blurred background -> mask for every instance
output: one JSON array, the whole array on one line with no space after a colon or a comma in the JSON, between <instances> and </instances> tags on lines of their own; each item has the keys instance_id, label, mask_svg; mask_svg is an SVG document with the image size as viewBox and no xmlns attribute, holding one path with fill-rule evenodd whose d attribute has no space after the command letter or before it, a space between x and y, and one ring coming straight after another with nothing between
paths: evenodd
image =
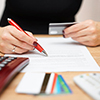
<instances>
[{"instance_id":1,"label":"blurred background","mask_svg":"<svg viewBox=\"0 0 100 100\"><path fill-rule=\"evenodd\" d=\"M83 2L79 11L76 16L76 21L79 22L89 19L95 20L96 21L100 21L100 0L83 0ZM0 0L0 19L2 15L2 14L5 4L5 0Z\"/></svg>"}]
</instances>

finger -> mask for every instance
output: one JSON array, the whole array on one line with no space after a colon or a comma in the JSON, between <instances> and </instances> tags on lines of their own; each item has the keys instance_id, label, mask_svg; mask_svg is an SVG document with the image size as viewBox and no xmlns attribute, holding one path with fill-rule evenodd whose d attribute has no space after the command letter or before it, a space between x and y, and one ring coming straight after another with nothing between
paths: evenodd
<instances>
[{"instance_id":1,"label":"finger","mask_svg":"<svg viewBox=\"0 0 100 100\"><path fill-rule=\"evenodd\" d=\"M92 34L92 28L88 27L89 28L86 28L77 32L73 33L65 34L65 38L70 37L74 38L81 37L83 36Z\"/></svg>"},{"instance_id":2,"label":"finger","mask_svg":"<svg viewBox=\"0 0 100 100\"><path fill-rule=\"evenodd\" d=\"M2 38L3 36L2 40L10 44L7 45L12 44L18 46L24 49L31 50L35 49L34 48L32 44L32 46L24 42L17 39L11 35L9 34L8 33L6 37L4 33L3 35Z\"/></svg>"},{"instance_id":3,"label":"finger","mask_svg":"<svg viewBox=\"0 0 100 100\"><path fill-rule=\"evenodd\" d=\"M8 43L7 45L4 41L3 43L0 43L0 52L5 53L9 53L8 50L9 52L8 47Z\"/></svg>"},{"instance_id":4,"label":"finger","mask_svg":"<svg viewBox=\"0 0 100 100\"><path fill-rule=\"evenodd\" d=\"M22 32L18 30L14 27L13 26L9 26L9 29L8 29L11 35L20 40L21 41L23 41L31 45L33 45L33 42L37 40L34 38L34 39Z\"/></svg>"},{"instance_id":5,"label":"finger","mask_svg":"<svg viewBox=\"0 0 100 100\"><path fill-rule=\"evenodd\" d=\"M72 39L77 41L80 42L80 43L89 41L92 42L91 36L84 35L86 36L78 37L72 37Z\"/></svg>"},{"instance_id":6,"label":"finger","mask_svg":"<svg viewBox=\"0 0 100 100\"><path fill-rule=\"evenodd\" d=\"M97 46L98 44L94 42L86 41L85 42L81 42L81 44L88 46Z\"/></svg>"},{"instance_id":7,"label":"finger","mask_svg":"<svg viewBox=\"0 0 100 100\"><path fill-rule=\"evenodd\" d=\"M13 53L12 50L14 49L14 45L9 44L9 43L4 42L0 44L0 51L4 53ZM16 47L15 49L16 53L23 53L29 51L25 49L23 49L18 47L16 51Z\"/></svg>"},{"instance_id":8,"label":"finger","mask_svg":"<svg viewBox=\"0 0 100 100\"><path fill-rule=\"evenodd\" d=\"M15 51L11 53L16 53L20 54L30 51L25 49L24 49L17 46L15 47ZM14 44L13 46L12 44L13 48L12 51L14 48Z\"/></svg>"},{"instance_id":9,"label":"finger","mask_svg":"<svg viewBox=\"0 0 100 100\"><path fill-rule=\"evenodd\" d=\"M81 30L86 28L90 26L93 22L92 20L88 20L83 22L82 22L71 26L65 29L64 32L66 34L70 33L74 33Z\"/></svg>"},{"instance_id":10,"label":"finger","mask_svg":"<svg viewBox=\"0 0 100 100\"><path fill-rule=\"evenodd\" d=\"M29 50L24 49L14 45L9 44L8 48L5 49L9 49L5 52L8 53L6 52L10 53L16 53L21 54L27 52ZM14 49L14 52L13 51Z\"/></svg>"}]
</instances>

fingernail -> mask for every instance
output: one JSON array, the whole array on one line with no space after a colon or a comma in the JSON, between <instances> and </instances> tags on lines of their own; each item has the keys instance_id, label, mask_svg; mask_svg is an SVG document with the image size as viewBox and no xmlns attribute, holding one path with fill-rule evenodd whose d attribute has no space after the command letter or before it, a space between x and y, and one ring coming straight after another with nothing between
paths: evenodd
<instances>
[{"instance_id":1,"label":"fingernail","mask_svg":"<svg viewBox=\"0 0 100 100\"><path fill-rule=\"evenodd\" d=\"M64 33L65 33L63 29L62 31L64 39L65 37Z\"/></svg>"},{"instance_id":2,"label":"fingernail","mask_svg":"<svg viewBox=\"0 0 100 100\"><path fill-rule=\"evenodd\" d=\"M64 39L65 37L65 35L63 34Z\"/></svg>"},{"instance_id":3,"label":"fingernail","mask_svg":"<svg viewBox=\"0 0 100 100\"><path fill-rule=\"evenodd\" d=\"M62 31L64 33L65 33L63 29Z\"/></svg>"},{"instance_id":4,"label":"fingernail","mask_svg":"<svg viewBox=\"0 0 100 100\"><path fill-rule=\"evenodd\" d=\"M35 42L33 44L35 48L37 46L37 42L33 41Z\"/></svg>"}]
</instances>

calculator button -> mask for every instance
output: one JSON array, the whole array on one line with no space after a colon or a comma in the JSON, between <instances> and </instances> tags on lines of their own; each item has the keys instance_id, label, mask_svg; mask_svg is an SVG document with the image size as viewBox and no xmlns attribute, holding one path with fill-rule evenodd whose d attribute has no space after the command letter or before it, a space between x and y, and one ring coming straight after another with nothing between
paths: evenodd
<instances>
[{"instance_id":1,"label":"calculator button","mask_svg":"<svg viewBox=\"0 0 100 100\"><path fill-rule=\"evenodd\" d=\"M8 56L3 56L4 59L9 58Z\"/></svg>"},{"instance_id":2,"label":"calculator button","mask_svg":"<svg viewBox=\"0 0 100 100\"><path fill-rule=\"evenodd\" d=\"M11 59L7 59L4 61L8 62L13 61Z\"/></svg>"},{"instance_id":3,"label":"calculator button","mask_svg":"<svg viewBox=\"0 0 100 100\"><path fill-rule=\"evenodd\" d=\"M2 59L0 59L0 62L4 60Z\"/></svg>"},{"instance_id":4,"label":"calculator button","mask_svg":"<svg viewBox=\"0 0 100 100\"><path fill-rule=\"evenodd\" d=\"M94 80L94 77L93 79L90 75L88 78L89 82L95 86L96 88L100 87L100 83L97 82L99 81Z\"/></svg>"},{"instance_id":5,"label":"calculator button","mask_svg":"<svg viewBox=\"0 0 100 100\"><path fill-rule=\"evenodd\" d=\"M0 66L0 71L2 69Z\"/></svg>"},{"instance_id":6,"label":"calculator button","mask_svg":"<svg viewBox=\"0 0 100 100\"><path fill-rule=\"evenodd\" d=\"M11 58L7 58L13 60L17 58L18 57L9 57Z\"/></svg>"},{"instance_id":7,"label":"calculator button","mask_svg":"<svg viewBox=\"0 0 100 100\"><path fill-rule=\"evenodd\" d=\"M93 74L95 73L92 74L91 72L90 77L92 78L100 84L100 77L97 73Z\"/></svg>"},{"instance_id":8,"label":"calculator button","mask_svg":"<svg viewBox=\"0 0 100 100\"><path fill-rule=\"evenodd\" d=\"M3 58L3 60L7 58L5 57L1 57L2 60Z\"/></svg>"},{"instance_id":9,"label":"calculator button","mask_svg":"<svg viewBox=\"0 0 100 100\"><path fill-rule=\"evenodd\" d=\"M0 62L4 60L4 58L2 56L0 59Z\"/></svg>"},{"instance_id":10,"label":"calculator button","mask_svg":"<svg viewBox=\"0 0 100 100\"><path fill-rule=\"evenodd\" d=\"M4 67L6 65L4 64L0 64L0 67Z\"/></svg>"},{"instance_id":11,"label":"calculator button","mask_svg":"<svg viewBox=\"0 0 100 100\"><path fill-rule=\"evenodd\" d=\"M4 61L3 60L2 64L8 64L8 62Z\"/></svg>"}]
</instances>

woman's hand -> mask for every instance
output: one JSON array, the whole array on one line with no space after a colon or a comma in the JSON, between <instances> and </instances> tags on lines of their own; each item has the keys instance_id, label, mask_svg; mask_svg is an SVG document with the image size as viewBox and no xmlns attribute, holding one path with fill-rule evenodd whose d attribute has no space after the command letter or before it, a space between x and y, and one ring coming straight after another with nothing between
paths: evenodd
<instances>
[{"instance_id":1,"label":"woman's hand","mask_svg":"<svg viewBox=\"0 0 100 100\"><path fill-rule=\"evenodd\" d=\"M92 20L86 20L86 21L73 25L69 27L64 30L64 37L66 38L70 37L75 40L79 42L84 45L91 46L95 46L100 45L100 22L96 22Z\"/></svg>"},{"instance_id":2,"label":"woman's hand","mask_svg":"<svg viewBox=\"0 0 100 100\"><path fill-rule=\"evenodd\" d=\"M15 28L15 27L10 25L5 27L0 27L0 51L3 53L16 53L21 54L26 52L30 50L33 50L34 49L33 42L36 41L38 41L33 37L32 33L28 32L26 32L30 35L29 36Z\"/></svg>"}]
</instances>

